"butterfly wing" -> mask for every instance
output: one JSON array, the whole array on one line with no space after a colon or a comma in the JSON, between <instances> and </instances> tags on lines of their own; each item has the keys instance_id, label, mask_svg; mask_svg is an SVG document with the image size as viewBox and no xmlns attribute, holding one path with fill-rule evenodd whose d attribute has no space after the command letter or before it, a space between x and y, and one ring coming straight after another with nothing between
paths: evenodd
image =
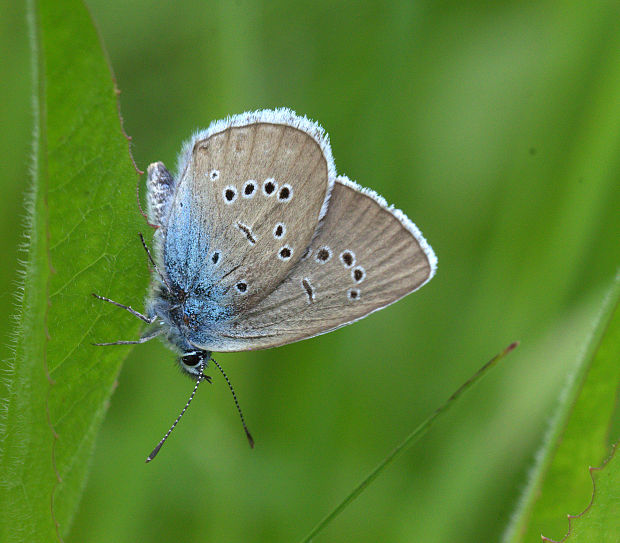
<instances>
[{"instance_id":1,"label":"butterfly wing","mask_svg":"<svg viewBox=\"0 0 620 543\"><path fill-rule=\"evenodd\" d=\"M216 351L238 351L279 346L327 332L355 321L396 301L419 288L432 278L435 272L437 259L418 229L403 213L388 206L384 200L374 192L362 188L345 177L338 177L334 186L326 215L307 252L277 288L258 303L219 325L216 344L207 347Z\"/></svg>"},{"instance_id":2,"label":"butterfly wing","mask_svg":"<svg viewBox=\"0 0 620 543\"><path fill-rule=\"evenodd\" d=\"M180 159L179 178L164 226L163 258L166 270L173 282L186 292L194 292L209 299L226 315L234 315L257 304L270 293L285 279L311 241L317 226L325 211L335 176L335 171L327 137L318 125L287 110L265 111L236 116L214 124L206 131L198 134L185 146Z\"/></svg>"}]
</instances>

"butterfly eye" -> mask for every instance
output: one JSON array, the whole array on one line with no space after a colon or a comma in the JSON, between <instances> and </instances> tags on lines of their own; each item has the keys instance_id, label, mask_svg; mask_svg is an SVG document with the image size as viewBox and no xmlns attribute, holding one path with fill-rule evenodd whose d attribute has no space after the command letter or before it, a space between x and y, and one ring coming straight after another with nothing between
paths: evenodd
<instances>
[{"instance_id":1,"label":"butterfly eye","mask_svg":"<svg viewBox=\"0 0 620 543\"><path fill-rule=\"evenodd\" d=\"M190 367L194 367L201 363L204 358L204 354L199 351L193 351L188 353L187 353L181 357L181 362L186 366Z\"/></svg>"}]
</instances>

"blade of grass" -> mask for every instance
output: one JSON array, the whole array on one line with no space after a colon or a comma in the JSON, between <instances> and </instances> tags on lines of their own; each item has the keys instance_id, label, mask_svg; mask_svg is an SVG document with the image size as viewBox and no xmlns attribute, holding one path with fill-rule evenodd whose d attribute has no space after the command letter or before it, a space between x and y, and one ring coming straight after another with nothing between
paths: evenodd
<instances>
[{"instance_id":1,"label":"blade of grass","mask_svg":"<svg viewBox=\"0 0 620 543\"><path fill-rule=\"evenodd\" d=\"M492 358L464 383L439 407L423 422L417 427L387 456L383 459L365 479L346 496L344 500L316 525L306 537L302 539L302 543L308 543L326 527L376 479L384 469L400 456L426 433L437 419L450 409L462 395L485 375L496 364L518 346L518 342L514 342Z\"/></svg>"}]
</instances>

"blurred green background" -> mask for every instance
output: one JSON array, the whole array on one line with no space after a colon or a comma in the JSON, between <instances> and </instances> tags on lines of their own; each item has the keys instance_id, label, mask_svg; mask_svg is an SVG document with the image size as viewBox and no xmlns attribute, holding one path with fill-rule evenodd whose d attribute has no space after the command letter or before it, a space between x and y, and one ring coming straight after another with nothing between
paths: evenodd
<instances>
[{"instance_id":1,"label":"blurred green background","mask_svg":"<svg viewBox=\"0 0 620 543\"><path fill-rule=\"evenodd\" d=\"M406 212L424 233L439 257L438 276L419 292L357 324L322 337L270 351L218 356L235 386L257 445L249 451L225 382L214 373L214 386L204 389L156 461L145 467L144 459L185 403L192 384L178 375L171 353L156 342L135 348L128 356L98 442L83 500L68 541L295 541L307 533L364 475L487 359L517 338L523 344L426 437L380 477L318 540L323 541L498 541L517 502L560 391L579 354L604 291L620 264L620 8L617 2L352 2L148 1L88 0L117 77L123 114L139 167L160 159L173 168L182 140L212 120L255 108L287 106L320 122L330 134L338 172L375 189ZM2 123L0 246L3 255L0 324L7 339L13 311L23 193L27 186L31 132L29 52L25 9L20 1L0 4L0 103ZM561 538L567 524L560 518L545 535Z\"/></svg>"}]
</instances>

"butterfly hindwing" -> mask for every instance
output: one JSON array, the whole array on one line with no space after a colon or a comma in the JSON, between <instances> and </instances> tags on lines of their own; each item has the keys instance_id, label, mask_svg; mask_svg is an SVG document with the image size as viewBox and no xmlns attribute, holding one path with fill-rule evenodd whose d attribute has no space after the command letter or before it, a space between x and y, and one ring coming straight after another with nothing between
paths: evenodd
<instances>
[{"instance_id":1,"label":"butterfly hindwing","mask_svg":"<svg viewBox=\"0 0 620 543\"><path fill-rule=\"evenodd\" d=\"M381 197L342 177L337 179L332 192L327 213L307 252L276 289L258 303L225 322L217 330L218 344L208 347L218 351L235 351L278 346L321 334L355 321L398 300L426 283L434 274L436 263L435 255L418 230L400 211L389 208Z\"/></svg>"}]
</instances>

